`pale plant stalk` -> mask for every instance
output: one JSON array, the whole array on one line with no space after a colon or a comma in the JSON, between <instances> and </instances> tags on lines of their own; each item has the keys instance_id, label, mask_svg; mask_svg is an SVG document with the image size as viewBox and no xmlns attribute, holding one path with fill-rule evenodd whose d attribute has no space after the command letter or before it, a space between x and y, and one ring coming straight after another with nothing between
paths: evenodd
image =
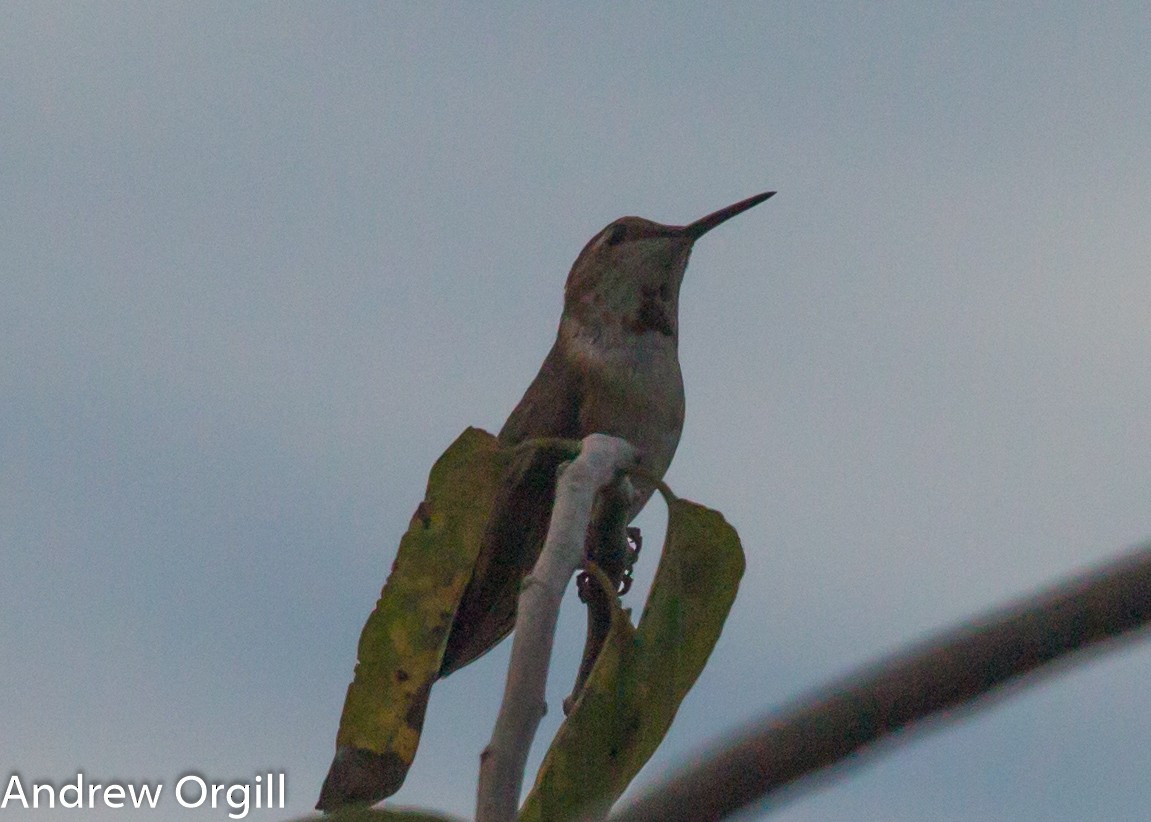
<instances>
[{"instance_id":1,"label":"pale plant stalk","mask_svg":"<svg viewBox=\"0 0 1151 822\"><path fill-rule=\"evenodd\" d=\"M579 456L564 469L559 477L554 507L545 543L531 574L525 578L518 602L514 639L503 700L490 742L481 755L476 822L509 822L515 819L528 755L539 722L546 712L545 691L557 617L564 590L583 559L585 539L595 497L599 490L616 481L622 471L635 463L637 450L627 441L599 433L584 438Z\"/></svg>"}]
</instances>

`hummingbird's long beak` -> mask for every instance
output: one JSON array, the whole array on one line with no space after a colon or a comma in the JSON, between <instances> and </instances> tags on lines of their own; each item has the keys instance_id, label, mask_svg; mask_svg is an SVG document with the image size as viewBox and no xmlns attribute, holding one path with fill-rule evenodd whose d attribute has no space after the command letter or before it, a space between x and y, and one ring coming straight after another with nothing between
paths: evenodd
<instances>
[{"instance_id":1,"label":"hummingbird's long beak","mask_svg":"<svg viewBox=\"0 0 1151 822\"><path fill-rule=\"evenodd\" d=\"M772 191L759 194L723 208L688 225L683 228L683 233L694 241L710 230L733 217L755 206L773 196L776 192Z\"/></svg>"}]
</instances>

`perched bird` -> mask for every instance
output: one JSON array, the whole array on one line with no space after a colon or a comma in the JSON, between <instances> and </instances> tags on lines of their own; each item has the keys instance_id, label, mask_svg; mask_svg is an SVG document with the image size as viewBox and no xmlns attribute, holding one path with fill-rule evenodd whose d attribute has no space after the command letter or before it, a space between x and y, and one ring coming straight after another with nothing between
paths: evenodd
<instances>
[{"instance_id":1,"label":"perched bird","mask_svg":"<svg viewBox=\"0 0 1151 822\"><path fill-rule=\"evenodd\" d=\"M593 237L579 254L566 280L563 310L556 339L539 372L499 433L500 443L512 446L537 437L579 440L595 432L624 438L639 449L644 470L661 479L670 465L682 432L685 406L684 391L678 356L678 309L680 288L694 242L716 226L773 196L768 191L734 204L685 226L670 226L631 216L617 219ZM545 535L554 491L554 469L563 456L557 453L551 460L543 459L525 482L526 490L498 509L493 521L497 528L506 517L503 538L487 541L453 624L440 674L445 676L485 653L512 630L520 583L537 559ZM655 489L639 481L628 520L639 513Z\"/></svg>"},{"instance_id":2,"label":"perched bird","mask_svg":"<svg viewBox=\"0 0 1151 822\"><path fill-rule=\"evenodd\" d=\"M617 219L594 236L581 251L568 275L557 338L539 371L497 436L500 444L513 447L537 438L579 440L593 433L613 434L637 446L645 473L660 479L669 467L681 435L684 418L684 391L678 356L678 311L680 287L694 243L708 231L774 195L765 191L683 226L670 226L631 216ZM559 444L528 450L499 491L471 577L453 617L438 676L447 676L490 650L513 629L520 583L536 562L545 539L554 497L557 466L571 455ZM327 811L348 803L376 802L399 790L411 759L352 747L339 747L316 807ZM655 488L637 479L632 501L601 500L598 521L626 524L643 508ZM419 738L433 675L408 703L403 721Z\"/></svg>"}]
</instances>

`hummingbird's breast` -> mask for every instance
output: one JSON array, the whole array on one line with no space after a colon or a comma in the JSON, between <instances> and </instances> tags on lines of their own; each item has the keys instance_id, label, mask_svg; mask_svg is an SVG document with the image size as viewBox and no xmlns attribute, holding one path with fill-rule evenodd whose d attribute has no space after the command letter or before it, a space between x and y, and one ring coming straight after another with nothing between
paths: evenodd
<instances>
[{"instance_id":1,"label":"hummingbird's breast","mask_svg":"<svg viewBox=\"0 0 1151 822\"><path fill-rule=\"evenodd\" d=\"M682 432L685 407L684 389L678 358L676 337L656 330L638 333L620 324L600 324L593 328L574 324L561 329L561 335L566 336L566 347L581 374L584 383L580 405L581 436L596 432L622 437L639 448L645 468L661 478L670 465Z\"/></svg>"}]
</instances>

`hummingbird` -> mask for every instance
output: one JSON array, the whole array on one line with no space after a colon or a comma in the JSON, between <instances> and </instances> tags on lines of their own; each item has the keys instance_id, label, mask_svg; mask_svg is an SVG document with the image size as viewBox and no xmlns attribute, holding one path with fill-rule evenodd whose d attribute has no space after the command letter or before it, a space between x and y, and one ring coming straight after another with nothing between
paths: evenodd
<instances>
[{"instance_id":1,"label":"hummingbird","mask_svg":"<svg viewBox=\"0 0 1151 822\"><path fill-rule=\"evenodd\" d=\"M590 239L577 257L566 280L562 313L556 339L539 371L497 435L501 445L514 446L539 437L579 440L595 432L626 439L639 450L644 471L661 479L671 463L682 432L685 409L684 387L678 357L678 310L680 289L694 243L710 230L775 195L773 190L742 200L684 226L665 225L632 215L616 219ZM443 677L488 651L513 629L519 586L537 559L545 536L553 500L556 466L568 456L556 451L527 468L496 510L486 541L455 617L440 672ZM626 521L635 518L655 490L651 484L638 479Z\"/></svg>"},{"instance_id":2,"label":"hummingbird","mask_svg":"<svg viewBox=\"0 0 1151 822\"><path fill-rule=\"evenodd\" d=\"M678 313L680 288L694 243L710 230L775 195L773 191L755 195L682 226L665 225L635 216L618 218L590 239L577 257L566 280L562 313L555 342L536 376L498 434L500 445L513 448L534 441L580 440L595 432L623 438L638 449L644 473L661 480L671 462L682 432L685 407L683 382L678 357ZM489 651L513 630L521 582L534 566L546 536L555 492L556 470L571 455L562 442L525 450L498 493L472 573L453 618L438 676L445 677ZM410 760L359 749L338 750L317 807L325 811L352 802L376 802L394 793L403 782ZM603 496L589 528L588 553L597 541L609 541L608 530L628 523L644 506L655 489L651 483L636 478L631 498ZM422 725L431 684L430 680L406 713L406 722L417 735Z\"/></svg>"}]
</instances>

